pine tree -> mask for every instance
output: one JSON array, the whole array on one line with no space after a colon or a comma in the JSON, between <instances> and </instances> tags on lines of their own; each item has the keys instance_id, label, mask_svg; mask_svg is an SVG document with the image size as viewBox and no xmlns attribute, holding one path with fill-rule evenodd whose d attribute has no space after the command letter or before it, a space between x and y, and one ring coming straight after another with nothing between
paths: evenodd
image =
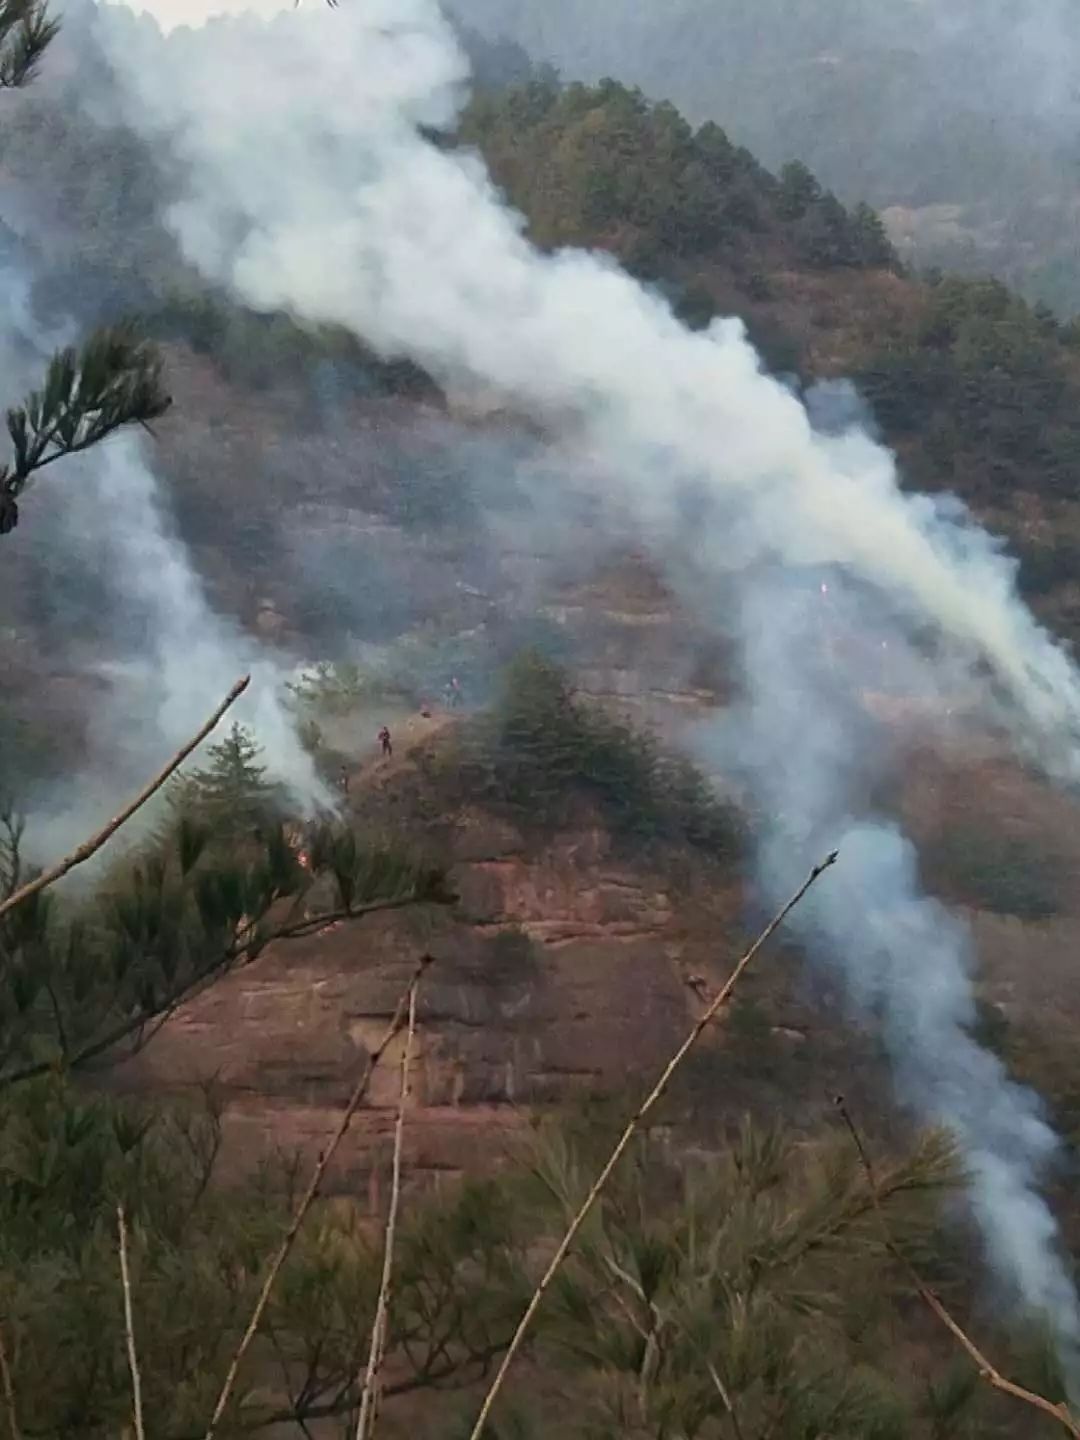
<instances>
[{"instance_id":1,"label":"pine tree","mask_svg":"<svg viewBox=\"0 0 1080 1440\"><path fill-rule=\"evenodd\" d=\"M282 811L283 797L281 788L266 778L266 767L261 761L263 752L252 733L239 723L234 723L226 736L219 742L208 747L209 764L193 773L179 789L180 808L191 809L204 816L217 832L234 836L239 832L250 832Z\"/></svg>"},{"instance_id":2,"label":"pine tree","mask_svg":"<svg viewBox=\"0 0 1080 1440\"><path fill-rule=\"evenodd\" d=\"M793 161L784 165L779 175L779 210L782 218L792 220L800 218L823 197L821 188L816 178L806 165L798 161Z\"/></svg>"},{"instance_id":3,"label":"pine tree","mask_svg":"<svg viewBox=\"0 0 1080 1440\"><path fill-rule=\"evenodd\" d=\"M868 204L860 202L850 216L860 263L868 267L896 268L899 263L897 254L890 241L887 232L879 214Z\"/></svg>"},{"instance_id":4,"label":"pine tree","mask_svg":"<svg viewBox=\"0 0 1080 1440\"><path fill-rule=\"evenodd\" d=\"M7 426L14 452L11 462L0 464L0 536L11 532L19 522L19 499L34 473L53 461L89 448L122 427L134 423L145 424L165 413L171 402L162 385L161 363L156 351L125 325L97 332L80 349L66 348L51 359L42 390L31 393L21 406L8 411ZM44 0L0 0L0 90L18 88L31 80L45 52L59 30L59 22L50 18Z\"/></svg>"}]
</instances>

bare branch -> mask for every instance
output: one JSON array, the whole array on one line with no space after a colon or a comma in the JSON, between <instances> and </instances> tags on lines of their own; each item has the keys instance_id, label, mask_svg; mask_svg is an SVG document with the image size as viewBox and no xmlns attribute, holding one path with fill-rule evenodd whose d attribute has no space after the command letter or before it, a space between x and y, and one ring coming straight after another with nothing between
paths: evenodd
<instances>
[{"instance_id":1,"label":"bare branch","mask_svg":"<svg viewBox=\"0 0 1080 1440\"><path fill-rule=\"evenodd\" d=\"M1080 1427L1065 1404L1055 1404L1043 1396L1011 1381L1002 1375L957 1322L940 1299L923 1280L913 1265L894 1241L880 1200L877 1179L867 1148L842 1096L837 1096L834 1104L850 1135L858 1153L866 1178L874 1211L884 1247L902 1268L921 1299L957 1341L977 1367L979 1377L993 1388L1016 1399L1053 1419L1076 1440L1080 1440Z\"/></svg>"},{"instance_id":2,"label":"bare branch","mask_svg":"<svg viewBox=\"0 0 1080 1440\"><path fill-rule=\"evenodd\" d=\"M406 1023L419 981L434 959L426 954L421 960L416 974L398 1003L385 1033L369 1058L346 1106L337 1128L325 1150L321 1155L291 1223L272 1260L248 1325L233 1356L204 1438L212 1440L231 1398L242 1362L255 1337L279 1274L291 1250L306 1216L319 1192L324 1175L349 1127L355 1113L366 1093L373 1073L387 1048Z\"/></svg>"},{"instance_id":3,"label":"bare branch","mask_svg":"<svg viewBox=\"0 0 1080 1440\"><path fill-rule=\"evenodd\" d=\"M178 751L159 774L117 815L99 832L79 846L74 852L54 866L20 888L0 903L0 919L18 905L46 888L92 857L162 787L188 757L215 728L225 713L246 690L250 682L250 676L245 676L234 685L225 699L197 734Z\"/></svg>"},{"instance_id":4,"label":"bare branch","mask_svg":"<svg viewBox=\"0 0 1080 1440\"><path fill-rule=\"evenodd\" d=\"M136 1440L145 1440L143 1421L141 1381L134 1332L133 1312L128 1258L126 1217L123 1205L119 1204L117 1208L117 1222L120 1263L124 1304L125 1331L133 1394L133 1414Z\"/></svg>"},{"instance_id":5,"label":"bare branch","mask_svg":"<svg viewBox=\"0 0 1080 1440\"><path fill-rule=\"evenodd\" d=\"M409 1072L415 1035L417 994L419 983L419 978L410 986L407 1029L401 1064L400 1094L394 1141L391 1194L385 1232L383 1266L372 1329L367 1369L363 1383L355 1440L369 1440L374 1431L379 1403L381 1370L385 1350L397 1220L400 1198L401 1167L406 1110L409 1094Z\"/></svg>"},{"instance_id":6,"label":"bare branch","mask_svg":"<svg viewBox=\"0 0 1080 1440\"><path fill-rule=\"evenodd\" d=\"M673 1076L704 1031L725 1006L744 972L762 948L822 874L837 862L837 852L832 852L825 861L815 867L801 887L777 914L740 960L725 984L708 1006L666 1066L652 1090L631 1119L570 1225L536 1288L497 1370L468 1440L479 1440L513 1361L524 1340L530 1324L556 1274L570 1250L577 1235L645 1117L662 1097Z\"/></svg>"},{"instance_id":7,"label":"bare branch","mask_svg":"<svg viewBox=\"0 0 1080 1440\"><path fill-rule=\"evenodd\" d=\"M14 1388L3 1327L0 1327L0 1381L2 1385L5 1408L7 1412L10 1440L22 1440L18 1419Z\"/></svg>"},{"instance_id":8,"label":"bare branch","mask_svg":"<svg viewBox=\"0 0 1080 1440\"><path fill-rule=\"evenodd\" d=\"M731 1421L733 1431L736 1440L744 1440L743 1434L736 1409L735 1409L729 1392L723 1382L714 1364L706 1359L706 1369Z\"/></svg>"}]
</instances>

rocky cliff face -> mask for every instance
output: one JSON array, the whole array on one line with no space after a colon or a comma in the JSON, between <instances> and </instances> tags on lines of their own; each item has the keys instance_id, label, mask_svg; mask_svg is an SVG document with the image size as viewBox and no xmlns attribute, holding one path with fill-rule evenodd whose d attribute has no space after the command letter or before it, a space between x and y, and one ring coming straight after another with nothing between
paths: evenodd
<instances>
[{"instance_id":1,"label":"rocky cliff face","mask_svg":"<svg viewBox=\"0 0 1080 1440\"><path fill-rule=\"evenodd\" d=\"M642 854L621 850L599 815L583 809L573 824L543 838L474 804L447 815L425 790L428 760L453 741L457 720L412 716L395 727L399 753L390 768L366 757L351 792L360 815L432 838L449 861L459 902L453 911L405 913L334 925L309 939L278 945L177 1012L145 1052L120 1070L117 1083L142 1090L173 1091L214 1079L224 1105L226 1164L238 1171L277 1149L315 1159L424 950L437 959L423 989L406 1158L413 1183L429 1184L498 1163L537 1107L592 1091L631 1100L660 1068L701 1009L700 991L720 984L745 944L754 910L745 875L688 851ZM1055 795L1015 765L960 737L952 751L898 746L898 809L924 857L924 882L971 919L979 961L980 993L997 1014L1026 1033L1052 1017L1068 1030L1080 1016L1073 974L1080 919L1080 834L1075 803ZM889 1124L889 1088L872 1029L852 1023L843 1001L803 956L777 946L746 979L731 1014L704 1039L682 1086L680 1104L713 1137L746 1110L819 1125L832 1092L848 1094L871 1124ZM671 734L718 702L723 663L703 663L698 686L686 682L695 643L672 601L634 570L560 597L560 621L590 638L583 683L591 694ZM332 1185L377 1206L385 1179L397 1096L399 1048L388 1054L334 1167Z\"/></svg>"},{"instance_id":2,"label":"rocky cliff face","mask_svg":"<svg viewBox=\"0 0 1080 1440\"><path fill-rule=\"evenodd\" d=\"M143 1054L120 1071L121 1084L167 1091L215 1079L223 1101L229 1163L244 1167L275 1148L315 1154L323 1145L369 1051L377 1042L421 952L428 949L437 961L423 987L409 1135L410 1172L430 1179L490 1163L533 1106L583 1088L611 1093L635 1087L660 1065L683 1035L699 1003L687 977L719 975L727 968L729 946L711 938L728 930L738 910L738 893L729 887L675 898L665 876L619 860L599 825L561 833L538 850L512 827L475 812L456 817L451 878L461 898L454 913L405 914L334 925L307 940L271 947L257 962L183 1007ZM399 1048L376 1072L368 1106L357 1119L336 1173L336 1184L376 1192L379 1150L388 1143L397 1097Z\"/></svg>"},{"instance_id":3,"label":"rocky cliff face","mask_svg":"<svg viewBox=\"0 0 1080 1440\"><path fill-rule=\"evenodd\" d=\"M437 957L424 991L408 1145L410 1173L427 1182L496 1161L535 1107L590 1089L631 1097L666 1059L701 1006L691 977L718 984L740 951L753 909L743 877L688 853L647 857L619 852L599 816L583 812L576 824L542 839L476 806L432 819L410 753L443 743L420 716L389 716L406 759L389 775L366 758L354 796L362 815L372 802L407 831L433 826L462 900L454 912L374 918L273 949L184 1008L118 1079L130 1087L173 1090L215 1077L225 1106L227 1162L245 1168L274 1148L317 1155L423 949ZM1068 1027L1078 1018L1072 960L1080 933L1080 830L1075 803L1055 795L985 745L958 735L952 751L900 744L895 806L925 858L924 881L972 918L983 996L1015 1023L1038 1026L1050 1012ZM625 555L562 575L541 547L506 551L486 593L470 588L451 602L424 592L423 603L491 647L516 615L539 616L564 642L583 694L674 740L726 699L731 666L722 646L697 629L647 564ZM831 1089L861 1096L862 1108L883 1116L887 1091L871 1034L850 1025L843 1003L800 955L774 951L748 979L726 1026L706 1038L690 1076L697 1122L715 1128L746 1107L819 1121ZM334 510L327 497L293 496L298 531L372 526L372 553L393 553L398 571L451 582L454 558L435 541L365 509ZM390 1053L343 1150L333 1183L377 1201L396 1103L396 1056ZM287 591L271 585L278 624L291 631ZM896 706L877 718L899 732L912 727L912 718ZM354 485L367 507L374 482L364 471ZM391 403L375 424L383 436L394 423Z\"/></svg>"},{"instance_id":4,"label":"rocky cliff face","mask_svg":"<svg viewBox=\"0 0 1080 1440\"><path fill-rule=\"evenodd\" d=\"M279 944L178 1011L142 1054L112 1073L112 1083L143 1092L178 1092L213 1080L224 1107L224 1164L235 1173L276 1151L298 1152L310 1163L324 1146L371 1049L377 1044L422 952L436 957L422 991L406 1153L411 1181L423 1184L497 1164L536 1108L593 1092L632 1102L661 1068L746 945L746 889L737 868L682 850L628 853L588 809L556 833L540 838L477 806L424 821L424 770L415 760L447 744L446 726L418 721L389 768L372 761L351 792L361 812L411 815L419 833L430 828L451 860L450 880L460 899L453 910L409 911L335 924L304 940ZM746 1003L705 1037L676 1100L677 1114L713 1134L748 1108L812 1119L829 1091L874 1068L871 1046L845 1039L842 1024L816 1037L833 1001L791 954L776 946L741 992ZM333 1170L332 1186L377 1204L385 1178L397 1097L400 1041L381 1065ZM819 1084L807 1086L810 1053Z\"/></svg>"}]
</instances>

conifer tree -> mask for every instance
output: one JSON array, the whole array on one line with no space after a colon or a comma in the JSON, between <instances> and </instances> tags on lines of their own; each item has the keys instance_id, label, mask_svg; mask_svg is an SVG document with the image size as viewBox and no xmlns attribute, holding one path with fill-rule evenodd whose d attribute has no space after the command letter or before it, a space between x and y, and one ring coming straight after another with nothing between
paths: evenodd
<instances>
[{"instance_id":1,"label":"conifer tree","mask_svg":"<svg viewBox=\"0 0 1080 1440\"><path fill-rule=\"evenodd\" d=\"M860 264L873 267L897 268L898 257L879 214L868 204L861 202L855 208L850 217L854 228L855 238Z\"/></svg>"},{"instance_id":2,"label":"conifer tree","mask_svg":"<svg viewBox=\"0 0 1080 1440\"><path fill-rule=\"evenodd\" d=\"M19 522L19 500L34 473L56 460L88 449L120 428L135 423L145 425L164 414L171 402L162 385L161 362L153 347L140 339L129 324L96 332L81 348L67 347L51 359L42 389L32 392L21 405L8 411L6 419L13 450L12 460L0 464L0 536L10 533ZM49 16L44 0L0 0L0 90L22 87L32 79L43 56L59 29L59 22Z\"/></svg>"},{"instance_id":3,"label":"conifer tree","mask_svg":"<svg viewBox=\"0 0 1080 1440\"><path fill-rule=\"evenodd\" d=\"M222 740L208 747L209 764L193 773L181 788L179 800L182 807L193 809L205 817L219 833L253 830L282 810L284 798L281 788L266 778L266 768L261 759L263 752L251 731L237 721Z\"/></svg>"}]
</instances>

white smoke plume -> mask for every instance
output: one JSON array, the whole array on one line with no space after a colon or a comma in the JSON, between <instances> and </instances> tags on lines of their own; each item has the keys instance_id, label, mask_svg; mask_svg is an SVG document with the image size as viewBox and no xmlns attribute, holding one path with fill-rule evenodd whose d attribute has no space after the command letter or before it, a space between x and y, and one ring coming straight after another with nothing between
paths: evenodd
<instances>
[{"instance_id":1,"label":"white smoke plume","mask_svg":"<svg viewBox=\"0 0 1080 1440\"><path fill-rule=\"evenodd\" d=\"M1076 1362L1076 1301L1071 1282L1055 1257L1055 1223L1030 1181L1053 1161L1058 1144L1033 1093L1010 1082L999 1059L971 1038L976 1018L971 978L975 957L968 929L941 904L921 893L916 850L895 825L867 816L859 793L886 757L887 743L857 702L868 664L843 643L850 636L889 636L883 673L892 694L926 705L945 737L960 730L948 717L962 676L946 664L931 668L891 625L887 610L839 576L829 577L826 602L817 606L774 572L741 585L739 627L744 640L745 700L704 741L707 750L748 785L759 819L759 866L765 892L778 904L814 857L837 845L843 860L826 892L812 893L797 920L816 957L841 977L855 1013L879 1021L901 1098L932 1121L949 1126L959 1138L969 1172L973 1206L991 1257L1021 1297L1055 1319L1070 1367Z\"/></svg>"},{"instance_id":2,"label":"white smoke plume","mask_svg":"<svg viewBox=\"0 0 1080 1440\"><path fill-rule=\"evenodd\" d=\"M264 751L268 772L286 787L300 810L333 803L299 740L283 699L291 665L214 612L188 555L163 506L159 486L142 439L129 435L113 437L96 451L58 466L27 503L51 509L49 542L63 555L78 555L82 569L115 597L121 623L104 614L93 667L107 680L107 696L89 715L86 756L77 784L63 783L54 792L36 795L28 844L35 855L52 859L115 811L117 794L134 791L195 733L240 676L251 674L251 685L221 726L221 733L235 720L251 728Z\"/></svg>"},{"instance_id":3,"label":"white smoke plume","mask_svg":"<svg viewBox=\"0 0 1080 1440\"><path fill-rule=\"evenodd\" d=\"M1055 1142L1032 1097L1010 1085L997 1062L971 1041L970 943L962 927L919 893L912 849L896 831L858 816L846 773L861 745L849 675L818 673L806 632L817 624L805 593L793 600L789 577L799 567L832 567L847 623L862 630L868 592L910 675L931 698L962 678L969 705L1060 781L1080 780L1080 679L1067 656L1017 600L1012 563L954 504L899 492L892 457L858 428L820 434L795 396L764 373L736 320L691 335L663 303L602 257L573 251L542 257L492 187L478 158L434 146L417 127L450 127L461 99L466 68L448 27L429 0L351 0L334 11L317 5L261 24L229 20L163 38L116 11L108 40L134 127L165 141L187 171L185 192L168 217L188 260L253 306L346 325L388 356L407 355L448 384L494 390L570 443L648 543L684 578L689 599L707 608L716 576L741 602L716 622L736 629L743 644L747 703L722 738L728 759L743 766L761 810L786 817L763 836L762 881L777 896L816 850L843 843L847 882L823 885L804 926L808 938L843 969L854 1002L882 1012L903 1095L960 1135L974 1175L974 1204L999 1271L1032 1307L1046 1311L1070 1347L1080 1341L1077 1302L1057 1257L1054 1222L1034 1186Z\"/></svg>"},{"instance_id":4,"label":"white smoke plume","mask_svg":"<svg viewBox=\"0 0 1080 1440\"><path fill-rule=\"evenodd\" d=\"M127 432L34 477L23 505L23 525L15 537L53 571L73 567L81 579L55 613L42 617L59 635L68 624L85 634L93 633L91 671L106 687L86 718L85 747L75 784L69 776L53 787L36 788L26 847L33 860L53 860L114 814L118 795L137 790L200 727L238 678L249 672L253 683L228 717L250 726L264 748L268 770L289 790L299 809L333 803L300 742L283 700L291 663L245 636L235 624L215 614L184 545L166 510L147 441ZM0 334L7 403L16 404L41 378L51 353L78 340L73 326L63 322L44 328L35 313L27 270L11 262L5 266ZM72 646L65 662L78 669L78 646Z\"/></svg>"}]
</instances>

